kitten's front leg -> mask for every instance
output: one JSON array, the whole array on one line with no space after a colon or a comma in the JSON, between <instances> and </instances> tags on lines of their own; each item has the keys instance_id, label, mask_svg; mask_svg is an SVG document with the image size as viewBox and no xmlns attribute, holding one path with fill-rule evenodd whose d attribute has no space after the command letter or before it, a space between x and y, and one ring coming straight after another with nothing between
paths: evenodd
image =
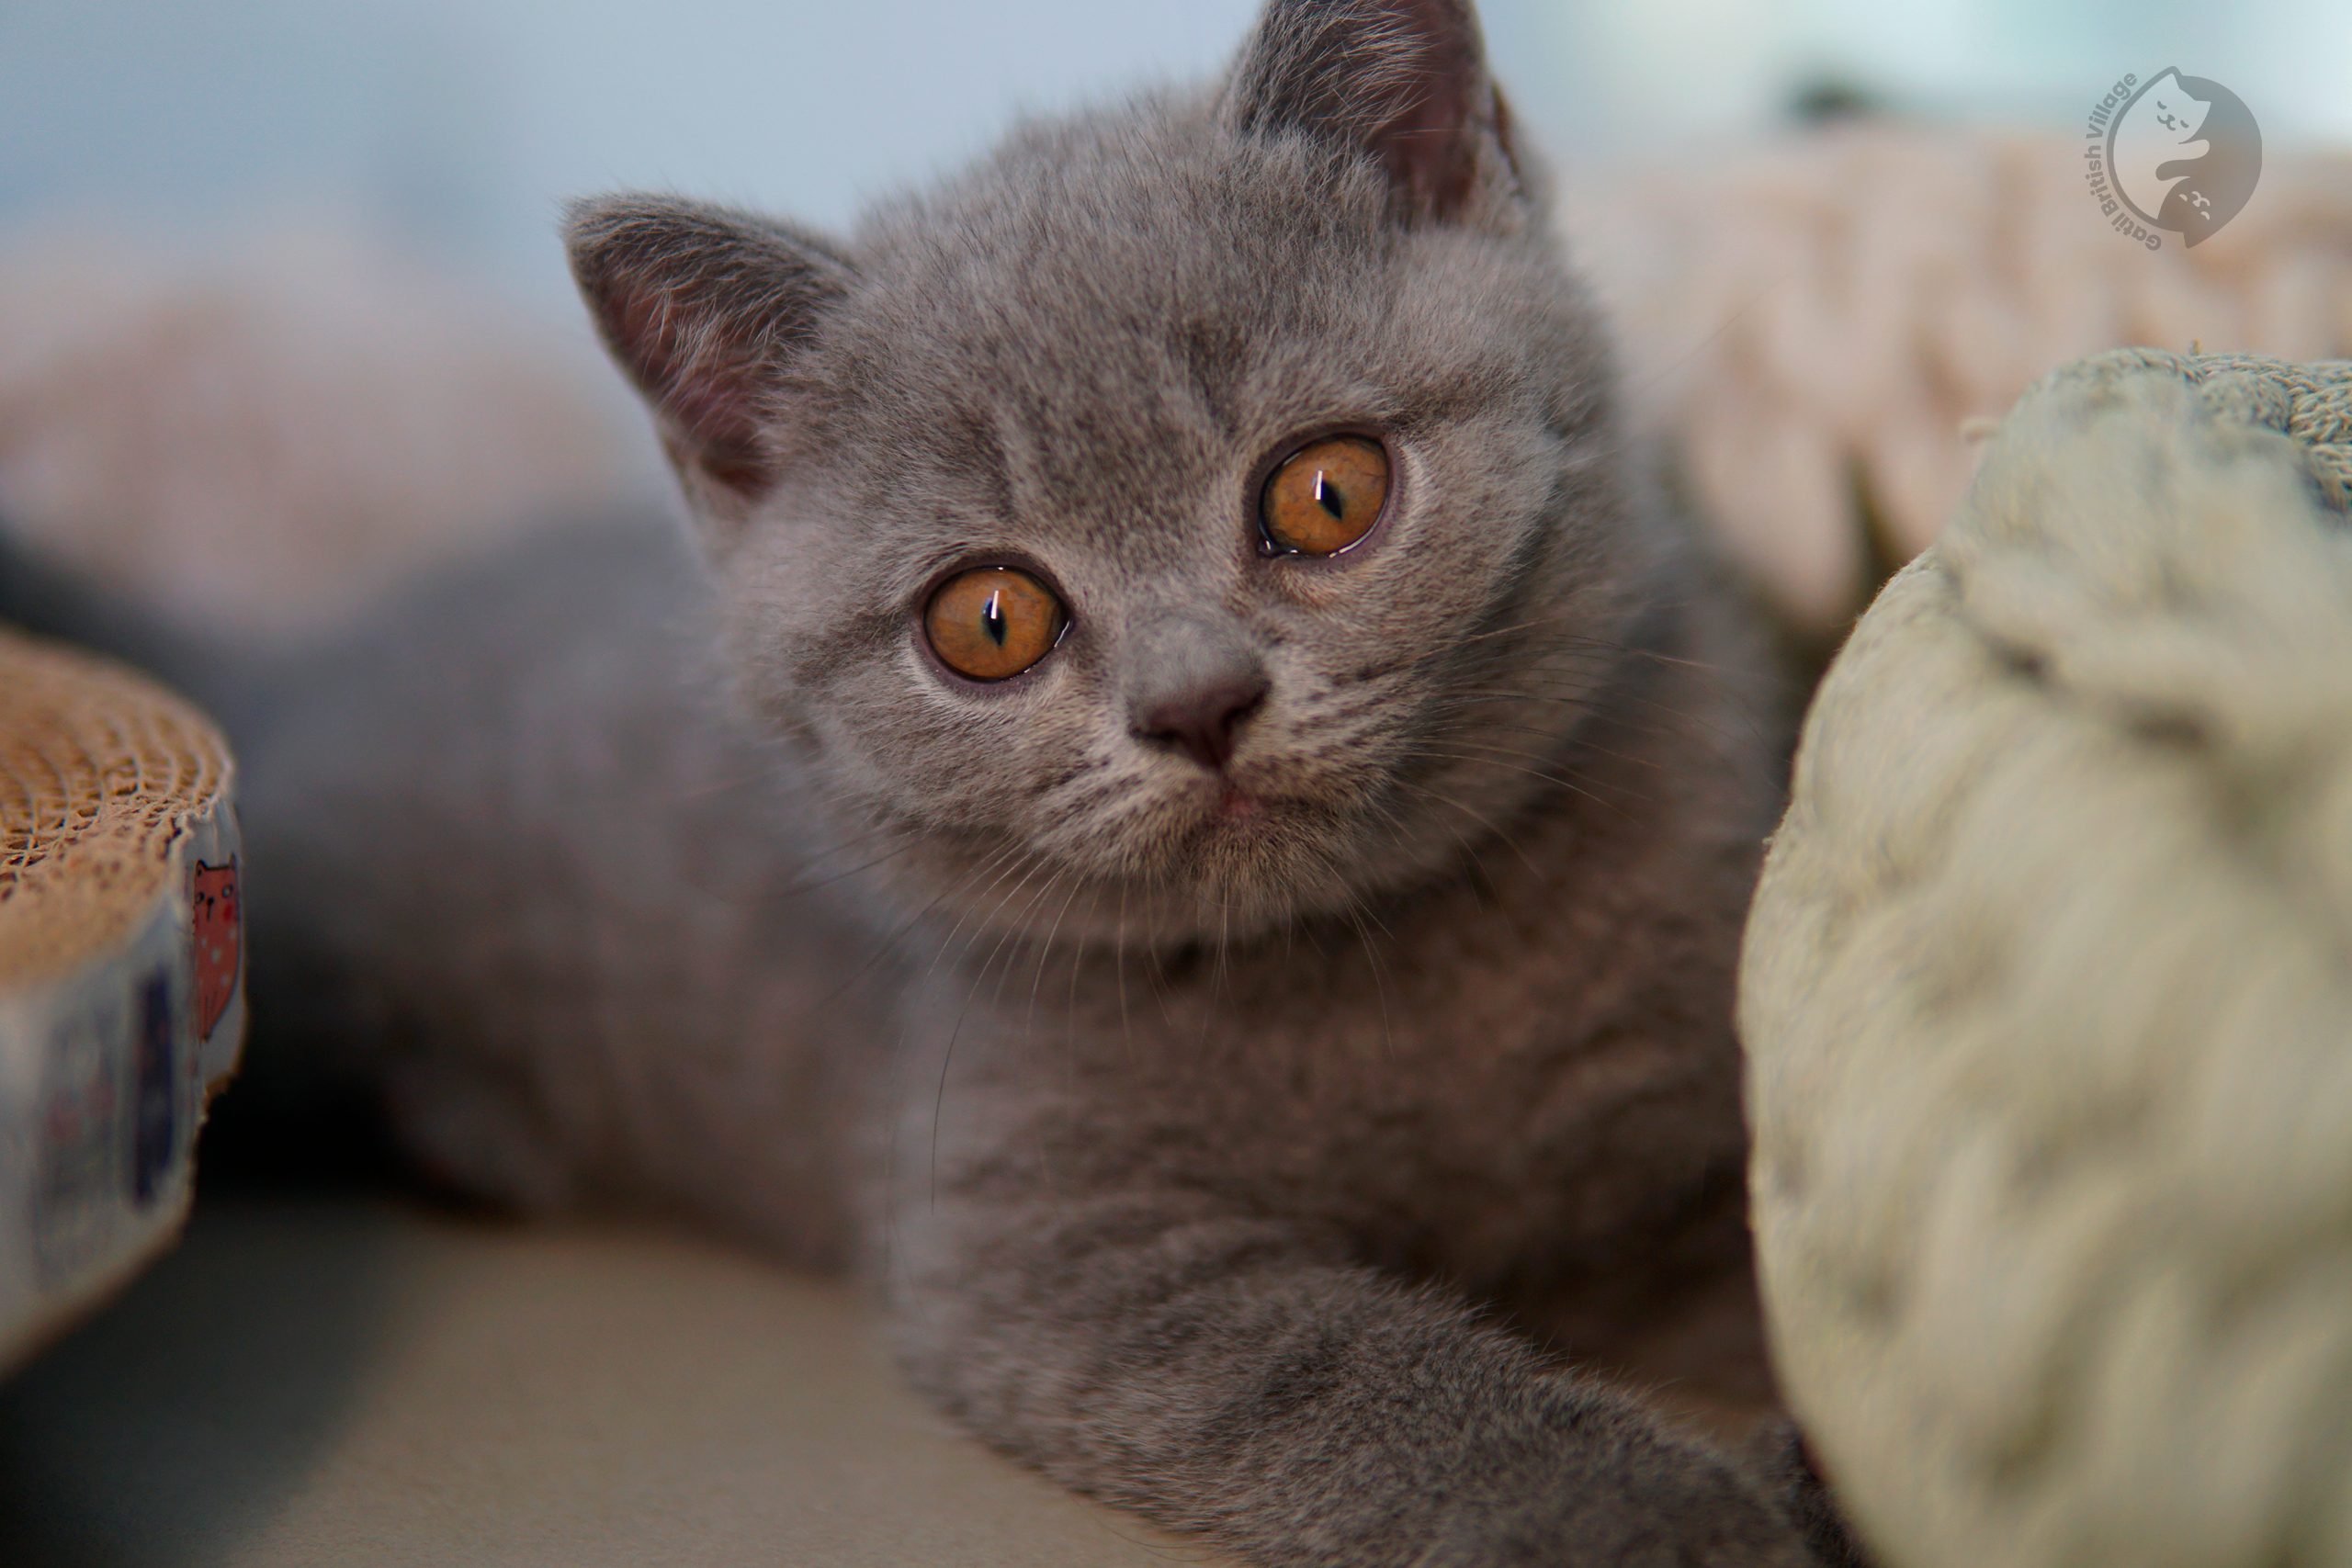
<instances>
[{"instance_id":1,"label":"kitten's front leg","mask_svg":"<svg viewBox=\"0 0 2352 1568\"><path fill-rule=\"evenodd\" d=\"M1544 1365L1529 1346L1432 1289L1410 1287L1355 1263L1337 1229L1260 1212L1204 1188L1115 1179L1080 1191L1053 1158L1071 1132L1020 1118L992 1145L951 1124L935 1145L916 1128L902 1147L886 1259L896 1335L915 1382L992 1444L1084 1492L1216 1540L1254 1563L1495 1568L1498 1565L1789 1565L1809 1561L1795 1529L1723 1459L1670 1434L1623 1394ZM1131 1179L1152 1165L1149 1145L1172 1130L1126 1127L1117 1139Z\"/></svg>"}]
</instances>

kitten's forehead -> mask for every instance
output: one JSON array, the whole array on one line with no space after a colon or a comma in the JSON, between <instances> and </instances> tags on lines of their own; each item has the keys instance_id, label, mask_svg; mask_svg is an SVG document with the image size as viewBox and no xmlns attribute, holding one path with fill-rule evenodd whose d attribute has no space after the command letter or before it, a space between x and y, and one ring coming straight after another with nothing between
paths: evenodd
<instances>
[{"instance_id":1,"label":"kitten's forehead","mask_svg":"<svg viewBox=\"0 0 2352 1568\"><path fill-rule=\"evenodd\" d=\"M1381 363L1402 237L1387 220L1377 178L1307 146L1242 142L1200 109L1173 106L1159 113L1033 128L947 192L882 213L861 238L870 261L842 343L862 361L871 415L1012 491L1002 499L1040 526L1086 526L1218 477L1290 426L1383 415L1391 380Z\"/></svg>"},{"instance_id":2,"label":"kitten's forehead","mask_svg":"<svg viewBox=\"0 0 2352 1568\"><path fill-rule=\"evenodd\" d=\"M1396 429L1410 441L1442 425L1509 420L1562 429L1589 419L1601 361L1588 313L1538 231L1400 224L1378 167L1310 138L1237 134L1203 100L1168 99L1023 129L989 159L933 194L879 210L857 235L861 279L832 324L827 380L851 390L837 460L861 501L906 520L883 570L910 592L924 571L989 550L1118 559L1125 570L1177 573L1247 553L1249 483L1287 445L1338 427Z\"/></svg>"},{"instance_id":3,"label":"kitten's forehead","mask_svg":"<svg viewBox=\"0 0 2352 1568\"><path fill-rule=\"evenodd\" d=\"M1396 249L1401 234L1387 220L1385 190L1372 169L1298 140L1241 139L1198 105L1154 103L1140 110L1109 112L1023 128L980 164L936 194L885 211L867 231L879 251L876 280L900 313L915 308L959 319L965 341L1010 352L1008 369L1053 339L1102 348L1168 336L1170 327L1208 321L1268 330L1311 330L1330 321L1334 284L1354 278Z\"/></svg>"}]
</instances>

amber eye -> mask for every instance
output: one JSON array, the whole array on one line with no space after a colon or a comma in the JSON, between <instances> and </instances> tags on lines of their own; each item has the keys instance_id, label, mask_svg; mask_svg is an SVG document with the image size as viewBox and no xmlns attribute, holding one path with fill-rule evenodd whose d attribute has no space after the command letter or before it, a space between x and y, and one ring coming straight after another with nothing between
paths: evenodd
<instances>
[{"instance_id":1,"label":"amber eye","mask_svg":"<svg viewBox=\"0 0 2352 1568\"><path fill-rule=\"evenodd\" d=\"M1066 613L1057 596L1031 575L1012 568L989 567L959 573L936 589L924 613L924 629L933 649L948 667L974 680L997 681L1015 675L1034 665L1057 645L1066 623Z\"/></svg>"},{"instance_id":2,"label":"amber eye","mask_svg":"<svg viewBox=\"0 0 2352 1568\"><path fill-rule=\"evenodd\" d=\"M1340 435L1317 441L1288 458L1268 479L1260 501L1260 523L1264 538L1275 552L1326 556L1343 550L1362 538L1380 517L1389 487L1389 462L1380 443L1360 435Z\"/></svg>"}]
</instances>

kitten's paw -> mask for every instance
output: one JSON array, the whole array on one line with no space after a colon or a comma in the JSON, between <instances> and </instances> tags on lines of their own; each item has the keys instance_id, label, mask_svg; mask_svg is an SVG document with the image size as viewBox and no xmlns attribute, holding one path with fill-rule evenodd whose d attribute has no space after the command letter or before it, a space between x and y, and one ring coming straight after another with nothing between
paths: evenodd
<instances>
[{"instance_id":1,"label":"kitten's paw","mask_svg":"<svg viewBox=\"0 0 2352 1568\"><path fill-rule=\"evenodd\" d=\"M1819 1568L1796 1526L1729 1462L1701 1450L1659 1444L1583 1470L1568 1484L1550 1486L1543 1495L1465 1507L1448 1523L1416 1568Z\"/></svg>"}]
</instances>

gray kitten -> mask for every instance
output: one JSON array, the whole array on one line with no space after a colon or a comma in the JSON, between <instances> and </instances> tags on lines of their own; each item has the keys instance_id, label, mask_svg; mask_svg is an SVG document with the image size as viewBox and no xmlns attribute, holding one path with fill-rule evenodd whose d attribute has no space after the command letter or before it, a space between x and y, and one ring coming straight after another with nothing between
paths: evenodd
<instances>
[{"instance_id":1,"label":"gray kitten","mask_svg":"<svg viewBox=\"0 0 2352 1568\"><path fill-rule=\"evenodd\" d=\"M660 197L583 203L569 226L573 268L613 355L648 398L685 490L706 574L639 530L581 536L438 594L231 713L245 750L258 1011L278 1036L359 1043L407 1145L452 1181L526 1207L632 1202L713 1219L810 1267L859 1266L877 1285L914 1383L987 1441L1065 1482L1267 1564L1803 1563L1836 1532L1787 1451L1747 1472L1591 1371L1617 1368L1756 1404L1768 1400L1748 1280L1731 974L1738 927L1777 795L1780 730L1730 671L1754 659L1737 614L1634 479L1596 314L1556 254L1539 178L1487 75L1467 0L1274 0L1227 81L1019 130L972 171L876 211L844 240Z\"/></svg>"}]
</instances>

